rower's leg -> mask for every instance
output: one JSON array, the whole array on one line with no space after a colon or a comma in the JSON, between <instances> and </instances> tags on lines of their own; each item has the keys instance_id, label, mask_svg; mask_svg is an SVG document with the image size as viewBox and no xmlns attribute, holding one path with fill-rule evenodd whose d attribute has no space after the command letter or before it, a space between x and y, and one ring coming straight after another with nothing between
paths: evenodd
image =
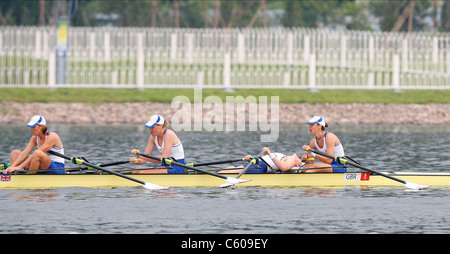
<instances>
[{"instance_id":1,"label":"rower's leg","mask_svg":"<svg viewBox=\"0 0 450 254\"><path fill-rule=\"evenodd\" d=\"M51 162L51 160L47 154L39 150L36 150L31 156L31 160L29 170L46 169L50 166Z\"/></svg>"},{"instance_id":2,"label":"rower's leg","mask_svg":"<svg viewBox=\"0 0 450 254\"><path fill-rule=\"evenodd\" d=\"M20 154L22 152L19 150L13 150L10 154L10 162L11 164L15 162Z\"/></svg>"}]
</instances>

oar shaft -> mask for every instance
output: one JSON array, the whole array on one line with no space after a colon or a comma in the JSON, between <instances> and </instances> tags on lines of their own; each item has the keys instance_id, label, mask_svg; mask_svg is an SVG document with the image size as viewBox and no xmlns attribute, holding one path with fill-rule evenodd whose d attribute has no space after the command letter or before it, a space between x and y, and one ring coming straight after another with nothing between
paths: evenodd
<instances>
[{"instance_id":1,"label":"oar shaft","mask_svg":"<svg viewBox=\"0 0 450 254\"><path fill-rule=\"evenodd\" d=\"M250 162L248 163L244 169L240 172L236 178L238 178L242 175L252 166L256 164L257 164L257 159L258 159L265 154L267 153L264 151L260 152L256 157L257 158L251 158Z\"/></svg>"},{"instance_id":2,"label":"oar shaft","mask_svg":"<svg viewBox=\"0 0 450 254\"><path fill-rule=\"evenodd\" d=\"M114 171L104 168L97 166L91 163L89 163L80 159L77 159L75 158L76 163L79 164L94 168L98 170L99 170L110 173L123 178L145 185L146 183L143 181L130 177ZM67 160L73 161L72 160L73 158L69 156L62 154L50 150L47 152L57 156L58 156Z\"/></svg>"},{"instance_id":3,"label":"oar shaft","mask_svg":"<svg viewBox=\"0 0 450 254\"><path fill-rule=\"evenodd\" d=\"M201 166L214 165L228 163L236 162L241 161L243 161L242 157L241 159L234 159L218 161L213 162L197 163L196 163L188 166L193 166L197 167Z\"/></svg>"},{"instance_id":4,"label":"oar shaft","mask_svg":"<svg viewBox=\"0 0 450 254\"><path fill-rule=\"evenodd\" d=\"M362 169L366 171L380 175L390 179L401 183L406 184L406 181L399 179L395 177L390 176L375 170L370 169L355 163L349 161L345 159L338 157L334 157L326 153L324 153L320 151L312 149L307 150L323 156L330 158L339 162L343 164L351 165L352 166Z\"/></svg>"},{"instance_id":5,"label":"oar shaft","mask_svg":"<svg viewBox=\"0 0 450 254\"><path fill-rule=\"evenodd\" d=\"M255 164L256 164L255 161L255 159L251 159L251 160L246 166L236 177L236 178L240 178L240 176L242 176L249 168Z\"/></svg>"},{"instance_id":6,"label":"oar shaft","mask_svg":"<svg viewBox=\"0 0 450 254\"><path fill-rule=\"evenodd\" d=\"M126 161L119 161L108 163L106 163L104 164L101 163L97 166L104 167L119 165L129 163L131 162L128 160Z\"/></svg>"},{"instance_id":7,"label":"oar shaft","mask_svg":"<svg viewBox=\"0 0 450 254\"><path fill-rule=\"evenodd\" d=\"M227 179L227 177L214 172L210 172L206 170L200 169L193 167L180 163L176 162L172 160L168 160L164 161L164 163L171 165L173 165L200 172L214 176L225 179ZM136 153L136 155L142 156L151 159L162 161L163 163L164 158L159 157L147 154L140 153Z\"/></svg>"}]
</instances>

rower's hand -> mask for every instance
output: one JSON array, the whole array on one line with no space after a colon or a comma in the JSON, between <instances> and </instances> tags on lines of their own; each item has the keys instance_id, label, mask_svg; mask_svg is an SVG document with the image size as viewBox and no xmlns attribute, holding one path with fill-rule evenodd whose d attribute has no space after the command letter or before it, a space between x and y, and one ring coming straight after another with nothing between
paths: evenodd
<instances>
[{"instance_id":1,"label":"rower's hand","mask_svg":"<svg viewBox=\"0 0 450 254\"><path fill-rule=\"evenodd\" d=\"M265 152L269 155L271 154L271 152L269 148L268 147L264 147L263 150Z\"/></svg>"},{"instance_id":2,"label":"rower's hand","mask_svg":"<svg viewBox=\"0 0 450 254\"><path fill-rule=\"evenodd\" d=\"M3 171L3 174L9 174L13 172L18 171L22 168L16 166L14 167L9 167Z\"/></svg>"},{"instance_id":3,"label":"rower's hand","mask_svg":"<svg viewBox=\"0 0 450 254\"><path fill-rule=\"evenodd\" d=\"M251 155L246 155L243 159L243 160L250 161L252 157Z\"/></svg>"},{"instance_id":4,"label":"rower's hand","mask_svg":"<svg viewBox=\"0 0 450 254\"><path fill-rule=\"evenodd\" d=\"M136 154L141 152L137 149L133 149L131 152L132 154Z\"/></svg>"},{"instance_id":5,"label":"rower's hand","mask_svg":"<svg viewBox=\"0 0 450 254\"><path fill-rule=\"evenodd\" d=\"M309 152L309 149L311 149L309 145L305 145L301 148L303 149L304 149L304 150Z\"/></svg>"},{"instance_id":6,"label":"rower's hand","mask_svg":"<svg viewBox=\"0 0 450 254\"><path fill-rule=\"evenodd\" d=\"M131 159L130 157L130 162L135 164L140 165L145 164L146 161L142 159L136 157L132 157Z\"/></svg>"},{"instance_id":7,"label":"rower's hand","mask_svg":"<svg viewBox=\"0 0 450 254\"><path fill-rule=\"evenodd\" d=\"M136 157L131 157L130 160L131 163L138 164L139 163L139 159Z\"/></svg>"}]
</instances>

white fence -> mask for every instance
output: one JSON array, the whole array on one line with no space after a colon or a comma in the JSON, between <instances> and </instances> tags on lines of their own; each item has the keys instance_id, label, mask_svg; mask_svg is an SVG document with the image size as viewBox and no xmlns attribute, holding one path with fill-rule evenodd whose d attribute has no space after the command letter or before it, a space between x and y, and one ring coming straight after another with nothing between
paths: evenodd
<instances>
[{"instance_id":1,"label":"white fence","mask_svg":"<svg viewBox=\"0 0 450 254\"><path fill-rule=\"evenodd\" d=\"M66 84L56 84L56 68L55 47L56 29L52 27L12 27L2 26L0 30L0 87L98 87L121 88L263 88L314 89L450 89L450 33L431 34L421 33L388 33L297 28L291 29L192 29L73 27L69 28L69 50L67 54L68 66Z\"/></svg>"}]
</instances>

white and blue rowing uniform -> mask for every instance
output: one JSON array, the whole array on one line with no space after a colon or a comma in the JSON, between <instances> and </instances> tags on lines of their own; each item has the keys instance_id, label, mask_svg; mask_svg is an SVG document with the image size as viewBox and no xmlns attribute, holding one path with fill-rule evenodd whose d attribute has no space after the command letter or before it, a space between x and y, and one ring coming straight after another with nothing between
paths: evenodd
<instances>
[{"instance_id":1,"label":"white and blue rowing uniform","mask_svg":"<svg viewBox=\"0 0 450 254\"><path fill-rule=\"evenodd\" d=\"M270 156L266 154L266 155L259 157L258 165L254 165L249 168L246 173L272 173L281 171L278 167L273 161L270 157ZM281 153L273 153L277 159L278 158L281 162L282 159L286 157L287 156Z\"/></svg>"},{"instance_id":2,"label":"white and blue rowing uniform","mask_svg":"<svg viewBox=\"0 0 450 254\"><path fill-rule=\"evenodd\" d=\"M48 155L51 160L51 163L48 169L59 169L57 170L41 172L37 172L37 174L63 174L65 173L64 169L65 165L65 159L47 152L46 154ZM53 146L53 147L49 149L49 151L53 151L62 154L64 154L64 148L63 146L59 147ZM39 150L39 140L40 142L39 136L36 136L36 140ZM48 131L45 136L46 139L51 132L49 131Z\"/></svg>"},{"instance_id":3,"label":"white and blue rowing uniform","mask_svg":"<svg viewBox=\"0 0 450 254\"><path fill-rule=\"evenodd\" d=\"M178 163L185 164L185 160L184 149L181 141L181 139L179 143L172 146L171 151L169 157L177 161ZM185 170L181 167L174 165L168 165L162 162L161 166L169 168L169 167L173 167L172 168L167 170L168 175L169 174L181 174L185 173ZM157 136L155 136L155 146L160 153L162 154L164 147L164 138L161 146L159 145ZM164 131L164 135L166 133L167 129Z\"/></svg>"},{"instance_id":4,"label":"white and blue rowing uniform","mask_svg":"<svg viewBox=\"0 0 450 254\"><path fill-rule=\"evenodd\" d=\"M345 164L340 163L339 161L333 160L331 164L334 173L343 173L347 172L347 168ZM334 157L343 157L345 156L344 149L341 143L340 143L335 146ZM326 138L326 136L328 132L327 131L324 135L324 145L322 148L320 147L319 146L316 139L315 140L315 145L318 151L325 153L326 153L327 149Z\"/></svg>"}]
</instances>

